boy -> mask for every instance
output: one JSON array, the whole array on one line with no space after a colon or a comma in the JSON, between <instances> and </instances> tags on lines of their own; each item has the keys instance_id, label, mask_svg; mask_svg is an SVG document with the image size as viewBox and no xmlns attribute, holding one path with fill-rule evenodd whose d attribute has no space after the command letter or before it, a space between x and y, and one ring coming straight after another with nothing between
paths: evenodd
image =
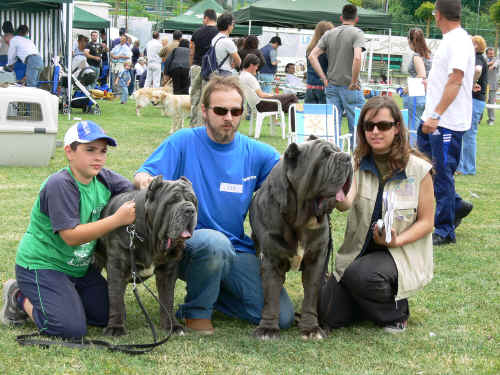
<instances>
[{"instance_id":1,"label":"boy","mask_svg":"<svg viewBox=\"0 0 500 375\"><path fill-rule=\"evenodd\" d=\"M42 334L67 338L79 338L87 333L87 325L106 326L108 318L108 293L106 280L90 265L96 241L101 236L121 226L135 222L135 203L131 201L124 203L114 215L99 220L101 211L113 195L133 189L132 184L125 178L103 167L106 160L107 146L116 146L116 141L110 137L93 121L81 121L72 126L66 133L64 139L64 150L70 165L48 177L42 185L37 199L33 207L28 228L19 245L16 258L16 280L10 280L5 283L3 292L4 304L0 313L0 318L5 325L23 324L28 317L33 320Z\"/></svg>"},{"instance_id":2,"label":"boy","mask_svg":"<svg viewBox=\"0 0 500 375\"><path fill-rule=\"evenodd\" d=\"M124 70L116 77L115 84L116 85L118 84L121 89L121 104L125 104L127 102L128 98L128 86L130 85L131 79L130 69L131 63L128 61L124 63Z\"/></svg>"}]
</instances>

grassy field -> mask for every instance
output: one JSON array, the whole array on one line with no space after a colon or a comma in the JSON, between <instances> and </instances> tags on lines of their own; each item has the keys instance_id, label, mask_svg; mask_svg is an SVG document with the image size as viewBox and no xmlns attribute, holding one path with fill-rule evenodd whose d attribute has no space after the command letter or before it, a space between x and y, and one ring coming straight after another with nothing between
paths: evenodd
<instances>
[{"instance_id":1,"label":"grassy field","mask_svg":"<svg viewBox=\"0 0 500 375\"><path fill-rule=\"evenodd\" d=\"M198 374L493 374L500 374L500 169L500 120L493 126L487 126L485 118L479 128L478 141L478 174L474 176L459 176L456 181L457 191L466 199L474 202L474 209L469 217L463 221L457 233L457 244L435 248L435 275L432 282L410 302L411 315L407 332L398 336L386 334L379 328L369 323L333 331L327 339L320 342L303 342L296 327L283 332L279 341L261 342L251 337L254 326L216 313L214 317L215 334L209 338L192 335L173 338L165 345L144 356L132 357L128 355L95 350L75 350L64 348L21 347L15 341L15 335L35 331L32 323L17 329L0 327L0 374L7 374ZM119 142L118 148L110 150L107 166L131 179L135 171L168 134L171 120L161 117L158 109L147 107L140 119L135 116L134 101L123 106L116 102L102 104L103 113L101 117L80 114L80 110L75 110L73 116L97 121ZM2 230L0 234L0 278L2 282L13 277L16 248L28 224L30 211L41 183L50 174L66 165L63 149L58 147L48 167L34 168L18 168L0 167L0 221ZM116 343L151 342L151 334L130 290L126 295L128 335L119 339ZM300 273L288 273L286 287L297 309L302 299ZM333 216L335 249L341 246L347 215L336 212ZM283 152L287 143L277 136L269 137L269 128L265 125L261 139ZM158 309L153 300L140 289L143 300L154 319L158 322ZM75 120L68 121L67 116L60 116L58 140L62 140L64 133ZM179 280L176 290L176 306L184 299L185 285ZM102 339L101 329L90 328L89 338ZM242 121L241 133L248 134L248 122ZM150 280L147 285L154 286L154 281Z\"/></svg>"}]
</instances>

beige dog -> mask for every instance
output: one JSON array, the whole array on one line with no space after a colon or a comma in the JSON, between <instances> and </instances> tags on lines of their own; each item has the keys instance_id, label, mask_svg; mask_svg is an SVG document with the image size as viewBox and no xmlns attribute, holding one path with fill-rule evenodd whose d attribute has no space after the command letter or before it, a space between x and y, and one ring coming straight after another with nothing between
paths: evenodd
<instances>
[{"instance_id":1,"label":"beige dog","mask_svg":"<svg viewBox=\"0 0 500 375\"><path fill-rule=\"evenodd\" d=\"M140 110L146 106L150 104L156 106L160 104L162 100L162 93L171 93L172 91L171 85L158 88L144 88L137 90L133 93L133 97L136 101L136 112L137 116L140 116Z\"/></svg>"},{"instance_id":2,"label":"beige dog","mask_svg":"<svg viewBox=\"0 0 500 375\"><path fill-rule=\"evenodd\" d=\"M183 126L184 120L190 113L191 108L190 95L176 95L163 91L158 95L160 95L163 108L162 109L162 114L172 117L172 124L170 134L182 128Z\"/></svg>"}]
</instances>

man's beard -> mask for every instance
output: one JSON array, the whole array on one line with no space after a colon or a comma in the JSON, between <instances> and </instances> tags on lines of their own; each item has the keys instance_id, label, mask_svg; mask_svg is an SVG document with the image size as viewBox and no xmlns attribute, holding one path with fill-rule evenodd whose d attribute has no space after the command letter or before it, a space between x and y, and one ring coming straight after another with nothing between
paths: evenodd
<instances>
[{"instance_id":1,"label":"man's beard","mask_svg":"<svg viewBox=\"0 0 500 375\"><path fill-rule=\"evenodd\" d=\"M239 121L235 126L231 121L226 121L225 120L224 125L231 125L233 131L218 130L216 127L211 124L209 116L207 116L206 120L206 124L207 128L209 128L212 135L217 143L222 143L222 144L231 142L233 140L235 132L238 130L240 123Z\"/></svg>"}]
</instances>

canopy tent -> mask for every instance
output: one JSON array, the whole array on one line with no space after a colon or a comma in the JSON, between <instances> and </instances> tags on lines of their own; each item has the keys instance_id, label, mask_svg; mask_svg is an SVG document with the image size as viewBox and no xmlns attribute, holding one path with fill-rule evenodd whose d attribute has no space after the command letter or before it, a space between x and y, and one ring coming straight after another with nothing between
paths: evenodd
<instances>
[{"instance_id":1,"label":"canopy tent","mask_svg":"<svg viewBox=\"0 0 500 375\"><path fill-rule=\"evenodd\" d=\"M185 12L184 14L161 22L156 25L156 30L161 31L167 31L182 30L180 31L191 33L202 26L203 13L207 9L213 9L218 15L223 13L224 11L223 7L214 0L204 0L199 2ZM263 32L261 27L252 27L250 31L247 25L236 25L231 35L243 35L252 34L259 35Z\"/></svg>"},{"instance_id":2,"label":"canopy tent","mask_svg":"<svg viewBox=\"0 0 500 375\"><path fill-rule=\"evenodd\" d=\"M104 29L110 27L110 22L107 20L97 16L75 5L74 10L73 27L78 29L95 30Z\"/></svg>"},{"instance_id":3,"label":"canopy tent","mask_svg":"<svg viewBox=\"0 0 500 375\"><path fill-rule=\"evenodd\" d=\"M11 22L15 28L23 24L28 26L30 33L30 38L38 48L45 63L47 64L51 57L62 54L65 40L63 32L62 5L71 0L46 0L42 1L30 0L2 0L0 3L0 25L7 20Z\"/></svg>"},{"instance_id":4,"label":"canopy tent","mask_svg":"<svg viewBox=\"0 0 500 375\"><path fill-rule=\"evenodd\" d=\"M343 6L350 3L344 0L260 0L233 13L237 23L254 25L283 27L304 28L314 28L319 21L325 20L330 21L337 25L341 23L340 18ZM372 10L358 7L358 13L359 19L358 26L362 28L389 28L392 20L392 16Z\"/></svg>"}]
</instances>

